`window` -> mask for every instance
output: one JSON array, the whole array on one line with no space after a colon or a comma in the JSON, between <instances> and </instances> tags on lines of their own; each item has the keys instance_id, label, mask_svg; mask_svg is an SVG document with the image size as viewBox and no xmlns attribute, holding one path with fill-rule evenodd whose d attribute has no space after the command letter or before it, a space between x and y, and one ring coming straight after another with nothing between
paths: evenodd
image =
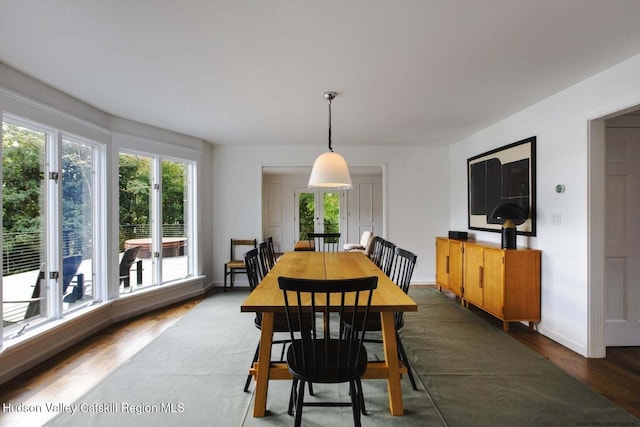
<instances>
[{"instance_id":1,"label":"window","mask_svg":"<svg viewBox=\"0 0 640 427\"><path fill-rule=\"evenodd\" d=\"M121 294L129 293L137 289L178 280L193 275L194 267L193 251L194 239L194 215L193 180L195 165L191 162L143 154L121 153L119 157L120 229L121 274L120 289ZM135 251L135 260L128 266L126 252Z\"/></svg>"},{"instance_id":2,"label":"window","mask_svg":"<svg viewBox=\"0 0 640 427\"><path fill-rule=\"evenodd\" d=\"M33 326L48 319L62 317L65 313L91 303L96 293L93 285L95 276L96 210L96 188L95 172L98 156L97 145L44 126L7 115L2 122L2 165L3 171L2 204L3 211L2 246L3 267L2 286L2 298L3 336L20 333L28 325Z\"/></svg>"}]
</instances>

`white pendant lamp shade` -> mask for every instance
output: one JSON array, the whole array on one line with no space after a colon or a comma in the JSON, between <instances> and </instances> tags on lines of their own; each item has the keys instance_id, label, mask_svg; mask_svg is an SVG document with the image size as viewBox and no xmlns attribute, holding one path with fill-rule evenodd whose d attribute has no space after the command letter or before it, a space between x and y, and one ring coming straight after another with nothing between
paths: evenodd
<instances>
[{"instance_id":1,"label":"white pendant lamp shade","mask_svg":"<svg viewBox=\"0 0 640 427\"><path fill-rule=\"evenodd\" d=\"M308 185L309 188L315 188L336 189L340 190L352 188L352 183L348 167L344 158L333 151L331 140L331 102L337 94L334 92L324 92L324 98L329 101L329 117L328 144L329 152L322 154L315 160L310 177Z\"/></svg>"},{"instance_id":2,"label":"white pendant lamp shade","mask_svg":"<svg viewBox=\"0 0 640 427\"><path fill-rule=\"evenodd\" d=\"M327 152L322 154L315 160L310 177L308 185L309 188L323 188L348 189L352 189L352 183L348 167L346 161L340 154L333 152Z\"/></svg>"}]
</instances>

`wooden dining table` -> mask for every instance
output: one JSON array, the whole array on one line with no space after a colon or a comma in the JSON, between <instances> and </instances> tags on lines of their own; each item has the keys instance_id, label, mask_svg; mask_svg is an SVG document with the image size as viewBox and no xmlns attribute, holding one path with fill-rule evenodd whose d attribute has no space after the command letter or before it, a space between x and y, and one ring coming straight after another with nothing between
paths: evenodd
<instances>
[{"instance_id":1,"label":"wooden dining table","mask_svg":"<svg viewBox=\"0 0 640 427\"><path fill-rule=\"evenodd\" d=\"M394 415L404 415L404 410L402 396L401 375L407 373L407 368L399 361L394 318L394 313L400 311L417 311L417 304L388 277L363 253L353 252L286 252L260 283L248 296L241 306L241 312L262 312L262 319L258 361L251 367L250 372L256 381L253 417L264 417L266 412L268 385L270 380L284 380L292 378L285 363L271 361L274 313L284 313L285 308L283 294L278 285L278 276L312 279L339 279L372 276L378 276L378 286L373 295L371 305L371 311L380 313L381 320L384 361L370 361L362 379L386 379L390 412Z\"/></svg>"}]
</instances>

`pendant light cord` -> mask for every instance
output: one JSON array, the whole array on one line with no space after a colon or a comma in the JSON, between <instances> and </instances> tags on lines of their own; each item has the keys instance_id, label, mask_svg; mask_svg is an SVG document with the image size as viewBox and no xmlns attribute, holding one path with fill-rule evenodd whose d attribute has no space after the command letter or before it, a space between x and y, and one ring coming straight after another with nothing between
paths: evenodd
<instances>
[{"instance_id":1,"label":"pendant light cord","mask_svg":"<svg viewBox=\"0 0 640 427\"><path fill-rule=\"evenodd\" d=\"M328 107L329 113L329 118L328 137L328 147L330 152L333 152L331 137L331 98L329 98L329 103Z\"/></svg>"}]
</instances>

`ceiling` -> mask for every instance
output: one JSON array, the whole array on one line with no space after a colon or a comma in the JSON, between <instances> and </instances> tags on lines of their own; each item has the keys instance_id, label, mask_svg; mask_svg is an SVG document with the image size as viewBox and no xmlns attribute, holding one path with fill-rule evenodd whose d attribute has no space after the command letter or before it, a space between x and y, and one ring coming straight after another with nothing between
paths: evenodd
<instances>
[{"instance_id":1,"label":"ceiling","mask_svg":"<svg viewBox=\"0 0 640 427\"><path fill-rule=\"evenodd\" d=\"M328 107L322 93L331 90L339 94L333 102L333 147L355 144L449 144L470 135L515 112L639 53L640 47L640 1L612 0L245 0L86 0L0 0L0 61L108 113L204 139L215 144L326 144Z\"/></svg>"}]
</instances>

